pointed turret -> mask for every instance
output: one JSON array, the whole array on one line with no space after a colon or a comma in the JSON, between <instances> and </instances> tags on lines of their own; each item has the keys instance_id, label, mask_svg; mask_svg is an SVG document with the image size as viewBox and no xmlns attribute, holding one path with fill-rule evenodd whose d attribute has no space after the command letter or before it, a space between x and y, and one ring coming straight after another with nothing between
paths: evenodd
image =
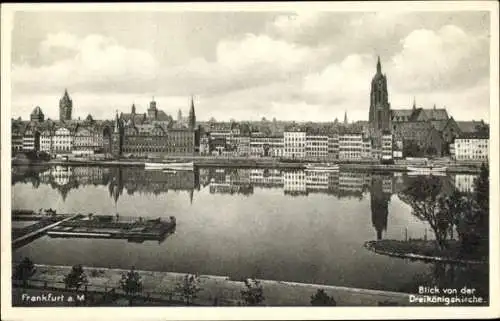
<instances>
[{"instance_id":1,"label":"pointed turret","mask_svg":"<svg viewBox=\"0 0 500 321\"><path fill-rule=\"evenodd\" d=\"M194 129L196 125L196 119L194 105L194 99L192 95L191 98L191 105L190 107L188 120L189 124L188 124L190 129Z\"/></svg>"},{"instance_id":2,"label":"pointed turret","mask_svg":"<svg viewBox=\"0 0 500 321\"><path fill-rule=\"evenodd\" d=\"M115 122L114 131L115 133L119 133L120 129L120 122L118 113L118 109L116 112Z\"/></svg>"},{"instance_id":3,"label":"pointed turret","mask_svg":"<svg viewBox=\"0 0 500 321\"><path fill-rule=\"evenodd\" d=\"M417 109L416 108L416 99L414 95L413 104L413 110Z\"/></svg>"},{"instance_id":4,"label":"pointed turret","mask_svg":"<svg viewBox=\"0 0 500 321\"><path fill-rule=\"evenodd\" d=\"M381 67L380 56L378 56L377 61L377 74L381 74Z\"/></svg>"},{"instance_id":5,"label":"pointed turret","mask_svg":"<svg viewBox=\"0 0 500 321\"><path fill-rule=\"evenodd\" d=\"M182 112L180 108L178 111L177 118L177 120L180 124L182 121Z\"/></svg>"},{"instance_id":6,"label":"pointed turret","mask_svg":"<svg viewBox=\"0 0 500 321\"><path fill-rule=\"evenodd\" d=\"M347 125L348 123L347 112L345 112L344 121L344 125Z\"/></svg>"}]
</instances>

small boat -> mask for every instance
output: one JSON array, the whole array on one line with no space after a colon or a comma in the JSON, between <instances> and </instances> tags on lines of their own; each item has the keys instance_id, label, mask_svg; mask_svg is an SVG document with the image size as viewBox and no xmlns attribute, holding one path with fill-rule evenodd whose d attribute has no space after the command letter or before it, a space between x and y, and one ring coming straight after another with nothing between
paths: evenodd
<instances>
[{"instance_id":1,"label":"small boat","mask_svg":"<svg viewBox=\"0 0 500 321\"><path fill-rule=\"evenodd\" d=\"M446 172L438 172L440 171L432 172L423 172L411 171L406 174L409 176L446 176Z\"/></svg>"},{"instance_id":2,"label":"small boat","mask_svg":"<svg viewBox=\"0 0 500 321\"><path fill-rule=\"evenodd\" d=\"M426 165L424 166L407 166L408 171L413 172L424 174L431 174L442 173L446 172L447 168L446 166L438 166Z\"/></svg>"},{"instance_id":3,"label":"small boat","mask_svg":"<svg viewBox=\"0 0 500 321\"><path fill-rule=\"evenodd\" d=\"M332 164L324 163L322 164L306 164L305 167L306 171L325 172L339 171L339 165L337 164Z\"/></svg>"},{"instance_id":4,"label":"small boat","mask_svg":"<svg viewBox=\"0 0 500 321\"><path fill-rule=\"evenodd\" d=\"M171 162L167 163L146 163L145 165L145 169L148 170L193 170L194 166L194 162Z\"/></svg>"}]
</instances>

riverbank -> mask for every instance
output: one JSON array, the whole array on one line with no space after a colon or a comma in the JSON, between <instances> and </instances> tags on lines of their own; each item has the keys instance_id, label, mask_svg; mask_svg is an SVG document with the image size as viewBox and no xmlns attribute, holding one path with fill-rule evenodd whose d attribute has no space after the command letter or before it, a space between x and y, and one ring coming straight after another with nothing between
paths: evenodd
<instances>
[{"instance_id":1,"label":"riverbank","mask_svg":"<svg viewBox=\"0 0 500 321\"><path fill-rule=\"evenodd\" d=\"M410 305L410 294L394 292L363 289L326 285L276 281L270 280L261 280L265 300L262 305L271 306L310 306L311 296L315 294L318 289L324 289L328 295L333 296L338 306L369 306L390 305L405 306ZM194 305L209 306L217 305L226 306L235 306L242 305L241 290L245 289L244 281L232 280L228 277L200 275L199 280L199 286L201 290L193 303ZM181 273L142 271L136 271L141 275L143 290L139 297L149 300L162 301L167 305L182 302L182 296L174 290L177 284L183 280L185 274ZM106 293L114 289L118 295L125 295L118 285L122 274L129 271L118 269L96 268L83 267L89 281L87 291L101 294ZM64 276L71 272L71 267L65 266L35 265L36 271L28 283L28 287L36 289L43 289L55 291L64 291Z\"/></svg>"},{"instance_id":2,"label":"riverbank","mask_svg":"<svg viewBox=\"0 0 500 321\"><path fill-rule=\"evenodd\" d=\"M480 258L476 258L472 257L468 258L463 257L460 252L460 245L458 241L449 241L447 249L438 249L436 246L435 241L425 240L411 240L407 241L391 240L380 240L378 241L369 241L364 244L365 248L379 254L402 258L425 261L426 262L437 262L459 264L487 264L487 261Z\"/></svg>"},{"instance_id":3,"label":"riverbank","mask_svg":"<svg viewBox=\"0 0 500 321\"><path fill-rule=\"evenodd\" d=\"M311 160L304 160L284 161L274 158L255 158L233 157L229 158L223 157L186 156L179 156L161 160L161 162L176 161L193 161L195 166L202 167L225 167L248 168L272 168L295 169L303 169L305 164L319 161ZM29 165L33 166L46 165L79 166L127 166L144 167L147 162L160 162L160 160L128 159L107 160L70 159L66 161L62 160L39 161L28 164L20 164L13 162L12 165ZM407 168L408 164L402 162L395 164L381 164L371 161L361 161L357 162L351 161L337 161L341 170L351 170L362 171L383 172L387 171L408 172ZM469 164L451 163L447 165L447 173L460 173L477 174L480 170L480 164Z\"/></svg>"}]
</instances>

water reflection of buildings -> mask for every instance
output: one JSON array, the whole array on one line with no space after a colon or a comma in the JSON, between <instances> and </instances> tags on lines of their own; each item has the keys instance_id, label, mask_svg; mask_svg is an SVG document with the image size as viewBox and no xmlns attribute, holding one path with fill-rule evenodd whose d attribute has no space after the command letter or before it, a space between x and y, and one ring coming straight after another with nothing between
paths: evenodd
<instances>
[{"instance_id":1,"label":"water reflection of buildings","mask_svg":"<svg viewBox=\"0 0 500 321\"><path fill-rule=\"evenodd\" d=\"M238 194L249 195L253 194L253 185L251 184L250 171L246 169L239 169L233 168L229 169L213 168L205 172L204 170L201 180L206 184L208 181L209 188L209 192L213 194L217 193L222 194Z\"/></svg>"},{"instance_id":2,"label":"water reflection of buildings","mask_svg":"<svg viewBox=\"0 0 500 321\"><path fill-rule=\"evenodd\" d=\"M16 168L12 174L12 182L31 182L36 188L40 183L49 185L60 192L64 199L70 190L79 188L86 185L107 186L110 196L116 200L125 192L130 195L137 193L151 194L158 195L172 190L177 191L188 191L192 199L194 190L199 190L200 186L208 187L209 193L236 194L253 195L254 187L283 189L284 194L294 196L320 193L332 195L338 198L349 197L361 198L371 189L388 194L397 193L402 190L410 178L400 174L394 173L384 175L382 181L378 182L375 189L372 181L373 177L380 177L367 172L332 171L326 172L300 170L229 168L198 168L193 171L165 172L161 171L147 171L141 168L133 167L63 166L45 167L38 172L31 170L26 172ZM454 183L458 185L461 179L472 185L473 177L458 176Z\"/></svg>"},{"instance_id":3,"label":"water reflection of buildings","mask_svg":"<svg viewBox=\"0 0 500 321\"><path fill-rule=\"evenodd\" d=\"M350 197L362 198L364 194L371 189L371 184L372 174L368 172L328 171L277 169L245 169L223 168L199 168L199 178L201 186L208 186L211 193L242 193L242 187L249 184L253 187L268 188L283 188L284 194L293 196L306 195L313 193L322 193L337 196L337 198ZM396 193L404 188L406 182L402 175L392 173L386 175L379 186L380 190L386 193L391 194ZM250 192L247 188L243 190Z\"/></svg>"},{"instance_id":4,"label":"water reflection of buildings","mask_svg":"<svg viewBox=\"0 0 500 321\"><path fill-rule=\"evenodd\" d=\"M77 189L86 185L103 186L108 186L108 190L111 198L112 197L116 202L125 190L130 196L136 193L151 193L157 195L161 193L165 193L169 190L189 191L191 200L192 200L194 189L199 189L199 183L198 176L196 171L184 171L172 173L160 171L145 171L144 169L131 167L109 167L87 166L55 166L36 173L25 173L32 179L40 183L48 185L59 191L64 200L72 189ZM27 177L23 180L19 175L13 176L13 183L26 181Z\"/></svg>"},{"instance_id":5,"label":"water reflection of buildings","mask_svg":"<svg viewBox=\"0 0 500 321\"><path fill-rule=\"evenodd\" d=\"M457 190L463 193L470 193L474 192L474 183L477 176L478 175L464 174L456 174L454 177L454 185Z\"/></svg>"},{"instance_id":6,"label":"water reflection of buildings","mask_svg":"<svg viewBox=\"0 0 500 321\"><path fill-rule=\"evenodd\" d=\"M292 170L283 172L284 188L284 193L288 195L307 195L308 192L307 189L306 173L302 170Z\"/></svg>"},{"instance_id":7,"label":"water reflection of buildings","mask_svg":"<svg viewBox=\"0 0 500 321\"><path fill-rule=\"evenodd\" d=\"M111 174L112 178L109 184L108 188L110 195L116 202L126 189L127 195L133 195L139 193L159 195L163 193L167 193L169 190L180 191L188 191L192 203L193 193L194 189L199 189L199 181L197 171L181 171L175 172L153 171L149 171L132 167L116 167L111 169Z\"/></svg>"},{"instance_id":8,"label":"water reflection of buildings","mask_svg":"<svg viewBox=\"0 0 500 321\"><path fill-rule=\"evenodd\" d=\"M372 224L376 231L377 239L378 240L382 239L382 233L387 230L388 210L388 206L393 190L392 176L385 176L373 175L371 179L370 205L371 209L371 214Z\"/></svg>"}]
</instances>

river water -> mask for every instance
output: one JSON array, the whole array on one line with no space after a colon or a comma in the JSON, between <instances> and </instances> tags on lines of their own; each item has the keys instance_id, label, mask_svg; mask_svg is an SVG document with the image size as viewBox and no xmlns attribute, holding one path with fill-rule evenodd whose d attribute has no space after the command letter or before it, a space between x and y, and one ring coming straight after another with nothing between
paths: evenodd
<instances>
[{"instance_id":1,"label":"river water","mask_svg":"<svg viewBox=\"0 0 500 321\"><path fill-rule=\"evenodd\" d=\"M150 241L135 243L119 240L42 237L14 251L12 260L19 261L28 255L37 264L93 266L128 269L133 266L137 269L218 275L240 280L247 277L397 291L415 292L419 285L478 286L484 282L485 271L477 268L449 267L388 257L370 252L363 247L364 242L377 239L433 238L429 226L412 215L411 207L397 197L412 178L400 173L375 174L343 171L326 174L313 174L300 170L200 168L190 172L167 173L131 167L46 167L14 167L12 177L12 208L17 209L54 209L60 213L90 213L151 218L175 216L177 220L176 232L163 241ZM467 175L449 175L441 177L444 190L470 189L474 177Z\"/></svg>"}]
</instances>

